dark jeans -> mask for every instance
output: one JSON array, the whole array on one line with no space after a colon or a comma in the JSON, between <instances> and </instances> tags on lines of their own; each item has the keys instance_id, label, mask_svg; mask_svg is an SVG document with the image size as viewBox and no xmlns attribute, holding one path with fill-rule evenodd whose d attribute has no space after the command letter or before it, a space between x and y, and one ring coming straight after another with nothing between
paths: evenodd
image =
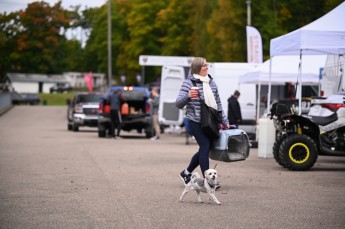
<instances>
[{"instance_id":1,"label":"dark jeans","mask_svg":"<svg viewBox=\"0 0 345 229\"><path fill-rule=\"evenodd\" d=\"M206 136L202 131L200 123L195 122L190 120L188 120L191 134L194 136L199 146L199 150L193 156L189 165L187 169L191 174L197 166L200 165L201 171L203 176L204 176L204 172L209 169L209 152L212 146L213 142L213 141Z\"/></svg>"},{"instance_id":2,"label":"dark jeans","mask_svg":"<svg viewBox=\"0 0 345 229\"><path fill-rule=\"evenodd\" d=\"M122 120L121 119L121 115L119 111L120 110L113 110L113 108L110 112L111 124L110 134L112 137L119 136L120 134ZM117 129L117 132L115 136L115 133L115 129Z\"/></svg>"}]
</instances>

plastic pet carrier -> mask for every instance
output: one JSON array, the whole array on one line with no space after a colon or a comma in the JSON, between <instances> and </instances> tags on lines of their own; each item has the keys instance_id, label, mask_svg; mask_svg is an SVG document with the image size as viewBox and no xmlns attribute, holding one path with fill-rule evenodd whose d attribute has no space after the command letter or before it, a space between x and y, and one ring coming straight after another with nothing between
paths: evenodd
<instances>
[{"instance_id":1,"label":"plastic pet carrier","mask_svg":"<svg viewBox=\"0 0 345 229\"><path fill-rule=\"evenodd\" d=\"M249 156L250 146L249 139L245 131L238 129L228 129L226 130L220 130L220 135L219 139L215 140L213 147L209 153L210 159L219 161L228 162L232 162L244 160Z\"/></svg>"}]
</instances>

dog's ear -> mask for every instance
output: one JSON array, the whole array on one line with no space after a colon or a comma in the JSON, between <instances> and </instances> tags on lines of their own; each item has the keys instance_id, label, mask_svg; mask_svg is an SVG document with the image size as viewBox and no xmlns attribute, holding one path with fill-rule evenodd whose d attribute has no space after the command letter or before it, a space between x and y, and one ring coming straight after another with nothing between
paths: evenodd
<instances>
[{"instance_id":1,"label":"dog's ear","mask_svg":"<svg viewBox=\"0 0 345 229\"><path fill-rule=\"evenodd\" d=\"M204 176L206 179L207 175L207 169L204 173Z\"/></svg>"}]
</instances>

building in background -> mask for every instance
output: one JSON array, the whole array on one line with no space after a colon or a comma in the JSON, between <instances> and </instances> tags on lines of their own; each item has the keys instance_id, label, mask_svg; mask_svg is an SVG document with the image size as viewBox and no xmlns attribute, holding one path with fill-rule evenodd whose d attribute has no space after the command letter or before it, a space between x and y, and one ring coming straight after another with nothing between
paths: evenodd
<instances>
[{"instance_id":1,"label":"building in background","mask_svg":"<svg viewBox=\"0 0 345 229\"><path fill-rule=\"evenodd\" d=\"M57 85L69 85L73 88L80 89L88 88L84 80L84 73L76 72L67 72L60 75L37 74L15 73L7 73L5 80L5 84L11 85L11 88L19 93L50 93L51 88ZM106 84L105 75L101 73L93 73L93 83L94 91L102 91L102 89Z\"/></svg>"}]
</instances>

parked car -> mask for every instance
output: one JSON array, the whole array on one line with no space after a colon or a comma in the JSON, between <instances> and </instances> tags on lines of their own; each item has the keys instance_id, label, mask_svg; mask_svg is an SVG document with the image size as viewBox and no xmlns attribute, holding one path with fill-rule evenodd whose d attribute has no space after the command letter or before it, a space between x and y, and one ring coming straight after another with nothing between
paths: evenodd
<instances>
[{"instance_id":1,"label":"parked car","mask_svg":"<svg viewBox=\"0 0 345 229\"><path fill-rule=\"evenodd\" d=\"M98 137L106 137L106 135L110 133L109 131L111 126L110 117L110 112L109 97L114 91L118 89L122 91L122 94L125 101L122 105L128 105L128 114L122 114L122 121L121 130L128 131L135 130L139 133L145 132L146 138L152 137L155 133L153 125L151 104L148 101L150 94L149 90L145 87L123 86L111 86L108 90L104 97L101 100L99 105L98 116Z\"/></svg>"},{"instance_id":2,"label":"parked car","mask_svg":"<svg viewBox=\"0 0 345 229\"><path fill-rule=\"evenodd\" d=\"M70 92L72 90L72 86L68 83L57 83L57 84L51 87L50 89L50 93L51 93L58 92L56 93Z\"/></svg>"},{"instance_id":3,"label":"parked car","mask_svg":"<svg viewBox=\"0 0 345 229\"><path fill-rule=\"evenodd\" d=\"M102 97L101 93L79 93L74 96L72 101L67 101L68 107L67 115L68 125L68 130L79 131L79 126L97 127L98 121L98 110L99 102Z\"/></svg>"},{"instance_id":4,"label":"parked car","mask_svg":"<svg viewBox=\"0 0 345 229\"><path fill-rule=\"evenodd\" d=\"M34 93L19 93L15 91L13 91L12 93L11 91L12 103L12 104L17 105L36 105L40 104L41 100L38 94Z\"/></svg>"},{"instance_id":5,"label":"parked car","mask_svg":"<svg viewBox=\"0 0 345 229\"><path fill-rule=\"evenodd\" d=\"M38 94L34 93L21 93L22 99L23 99L22 102L23 103L25 104L36 105L40 104L41 100Z\"/></svg>"}]
</instances>

